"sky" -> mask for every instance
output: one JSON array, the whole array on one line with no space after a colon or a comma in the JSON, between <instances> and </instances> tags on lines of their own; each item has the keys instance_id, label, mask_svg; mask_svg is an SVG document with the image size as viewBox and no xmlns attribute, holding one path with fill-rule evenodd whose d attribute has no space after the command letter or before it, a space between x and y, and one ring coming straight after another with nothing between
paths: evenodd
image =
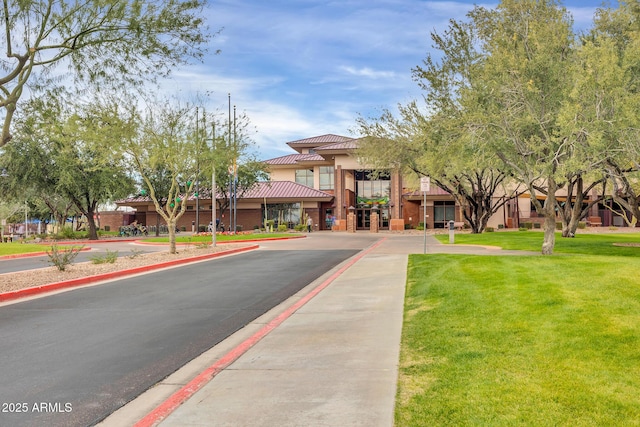
<instances>
[{"instance_id":1,"label":"sky","mask_svg":"<svg viewBox=\"0 0 640 427\"><path fill-rule=\"evenodd\" d=\"M256 131L252 136L258 158L263 160L294 153L287 142L331 133L356 138L356 119L379 117L385 108L395 112L396 106L421 97L419 86L412 80L411 69L421 64L431 48L430 32L443 32L450 19L464 19L466 13L476 4L491 8L498 4L469 1L377 0L210 0L205 14L211 33L221 31L211 39L210 50L221 53L208 55L203 63L192 64L175 71L169 85L172 90L189 93L209 93L208 109L219 111L221 116L228 116L229 94L238 114L246 113ZM601 0L572 0L562 2L573 15L576 28L588 28Z\"/></svg>"}]
</instances>

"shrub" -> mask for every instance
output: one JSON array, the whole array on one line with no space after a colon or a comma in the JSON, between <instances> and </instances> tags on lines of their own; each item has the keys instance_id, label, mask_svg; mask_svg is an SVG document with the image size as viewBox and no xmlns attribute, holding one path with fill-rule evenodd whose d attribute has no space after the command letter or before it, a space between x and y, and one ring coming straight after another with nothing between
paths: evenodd
<instances>
[{"instance_id":1,"label":"shrub","mask_svg":"<svg viewBox=\"0 0 640 427\"><path fill-rule=\"evenodd\" d=\"M527 231L528 229L524 227L519 227L519 231Z\"/></svg>"},{"instance_id":2,"label":"shrub","mask_svg":"<svg viewBox=\"0 0 640 427\"><path fill-rule=\"evenodd\" d=\"M581 229L585 229L586 227L586 222L584 221L580 221L578 224L578 228Z\"/></svg>"},{"instance_id":3,"label":"shrub","mask_svg":"<svg viewBox=\"0 0 640 427\"><path fill-rule=\"evenodd\" d=\"M74 239L76 235L76 234L72 228L70 227L63 227L59 234L63 238L70 239Z\"/></svg>"},{"instance_id":4,"label":"shrub","mask_svg":"<svg viewBox=\"0 0 640 427\"><path fill-rule=\"evenodd\" d=\"M303 224L298 224L294 226L294 230L300 232L305 230L306 228L307 227Z\"/></svg>"},{"instance_id":5,"label":"shrub","mask_svg":"<svg viewBox=\"0 0 640 427\"><path fill-rule=\"evenodd\" d=\"M524 222L522 223L522 227L524 227L524 228L529 230L533 228L533 223L531 222Z\"/></svg>"},{"instance_id":6,"label":"shrub","mask_svg":"<svg viewBox=\"0 0 640 427\"><path fill-rule=\"evenodd\" d=\"M494 227L485 227L485 231L488 232L493 232L495 231Z\"/></svg>"},{"instance_id":7,"label":"shrub","mask_svg":"<svg viewBox=\"0 0 640 427\"><path fill-rule=\"evenodd\" d=\"M111 251L107 249L105 255L96 255L90 258L92 263L95 264L103 264L107 263L114 264L118 257L118 251Z\"/></svg>"},{"instance_id":8,"label":"shrub","mask_svg":"<svg viewBox=\"0 0 640 427\"><path fill-rule=\"evenodd\" d=\"M104 227L104 231L110 232L108 231L110 231L110 227L109 225L105 225Z\"/></svg>"},{"instance_id":9,"label":"shrub","mask_svg":"<svg viewBox=\"0 0 640 427\"><path fill-rule=\"evenodd\" d=\"M143 254L143 253L144 252L139 249L132 249L130 255L127 257L130 259L134 259Z\"/></svg>"},{"instance_id":10,"label":"shrub","mask_svg":"<svg viewBox=\"0 0 640 427\"><path fill-rule=\"evenodd\" d=\"M287 225L283 224L279 224L281 225L278 225L277 230L280 232L286 232L288 228ZM304 229L304 224L303 227Z\"/></svg>"},{"instance_id":11,"label":"shrub","mask_svg":"<svg viewBox=\"0 0 640 427\"><path fill-rule=\"evenodd\" d=\"M533 228L535 229L539 229L541 228L541 224L536 222L537 223L533 223Z\"/></svg>"},{"instance_id":12,"label":"shrub","mask_svg":"<svg viewBox=\"0 0 640 427\"><path fill-rule=\"evenodd\" d=\"M72 247L68 249L59 249L57 245L55 244L51 246L51 250L46 252L49 258L49 263L54 265L59 271L65 271L67 267L71 264L83 247Z\"/></svg>"}]
</instances>

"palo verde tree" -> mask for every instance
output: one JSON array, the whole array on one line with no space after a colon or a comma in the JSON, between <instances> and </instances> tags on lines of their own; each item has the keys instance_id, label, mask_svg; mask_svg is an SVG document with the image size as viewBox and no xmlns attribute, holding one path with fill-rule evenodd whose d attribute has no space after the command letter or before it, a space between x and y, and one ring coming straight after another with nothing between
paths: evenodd
<instances>
[{"instance_id":1,"label":"palo verde tree","mask_svg":"<svg viewBox=\"0 0 640 427\"><path fill-rule=\"evenodd\" d=\"M206 2L202 0L87 0L82 2L62 0L33 0L11 1L5 0L1 10L6 58L0 61L4 75L0 75L0 105L4 110L0 147L11 140L11 122L28 82L31 89L42 87L50 88L63 84L52 72L61 63L69 66L70 78L91 83L110 84L120 87L128 83L138 83L168 74L173 68L191 58L200 59L205 52L208 35L202 19L202 10Z\"/></svg>"},{"instance_id":2,"label":"palo verde tree","mask_svg":"<svg viewBox=\"0 0 640 427\"><path fill-rule=\"evenodd\" d=\"M142 125L137 136L131 139L127 145L126 152L132 160L134 172L142 179L144 188L148 190L157 212L167 224L169 233L169 253L176 253L175 229L177 221L186 212L187 200L194 195L198 173L198 159L200 144L197 137L195 124L197 119L195 106L167 102L150 104L141 116ZM162 171L163 180L158 180L158 171Z\"/></svg>"}]
</instances>

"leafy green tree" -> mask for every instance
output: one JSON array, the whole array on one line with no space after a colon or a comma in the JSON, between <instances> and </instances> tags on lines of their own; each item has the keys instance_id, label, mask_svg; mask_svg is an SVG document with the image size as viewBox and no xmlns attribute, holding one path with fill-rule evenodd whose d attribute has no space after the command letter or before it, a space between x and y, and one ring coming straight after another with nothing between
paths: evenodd
<instances>
[{"instance_id":1,"label":"leafy green tree","mask_svg":"<svg viewBox=\"0 0 640 427\"><path fill-rule=\"evenodd\" d=\"M508 170L493 153L483 148L482 137L466 124L467 115L482 108L481 98L475 95L476 73L483 56L476 50L474 42L476 36L471 25L452 21L449 27L443 34L432 33L431 37L438 52L438 60L429 54L422 64L413 70L413 76L422 89L426 105L422 110L415 101L399 108L400 118L396 118L388 111L372 122L359 119L360 133L367 136L359 146L359 155L378 168L392 168L415 172L419 176L427 175L441 188L451 194L462 208L463 216L474 233L482 233L489 219L511 199L520 193L518 186L510 177Z\"/></svg>"},{"instance_id":2,"label":"leafy green tree","mask_svg":"<svg viewBox=\"0 0 640 427\"><path fill-rule=\"evenodd\" d=\"M398 170L414 173L418 176L429 176L436 185L451 194L461 207L464 218L470 226L472 233L482 233L492 215L499 211L508 201L520 193L518 185L511 180L509 174L500 169L501 164L487 157L485 159L465 137L462 126L451 126L456 121L444 120L437 115L429 117L418 109L415 102L400 107L401 118L396 118L388 111L381 117L370 123L359 119L360 132L368 136L359 141L358 155L378 170Z\"/></svg>"},{"instance_id":3,"label":"leafy green tree","mask_svg":"<svg viewBox=\"0 0 640 427\"><path fill-rule=\"evenodd\" d=\"M206 2L202 0L87 0L83 2L60 0L3 1L2 15L4 44L7 56L0 64L7 74L0 76L0 107L5 109L0 146L5 145L11 138L11 122L28 82L33 90L39 87L51 88L60 85L59 77L52 74L57 65L66 64L77 81L121 86L127 83L138 83L168 74L173 68L191 58L201 59L206 50L206 43L210 37L205 31L202 10Z\"/></svg>"},{"instance_id":4,"label":"leafy green tree","mask_svg":"<svg viewBox=\"0 0 640 427\"><path fill-rule=\"evenodd\" d=\"M32 101L24 111L27 115L21 115L19 131L13 143L5 146L2 161L11 179L11 187L16 191L30 189L33 193L45 197L46 203L57 210L52 212L63 225L68 211L69 201L86 217L90 239L98 239L94 216L98 205L128 194L132 187L125 160L121 153L120 144L126 138L131 126L112 103L94 100L88 105L77 105L67 109L53 99L38 99ZM81 112L73 112L73 108Z\"/></svg>"},{"instance_id":5,"label":"leafy green tree","mask_svg":"<svg viewBox=\"0 0 640 427\"><path fill-rule=\"evenodd\" d=\"M612 186L612 199L620 207L624 209L619 212L629 224L635 224L640 216L640 147L638 143L640 139L640 118L637 113L640 107L640 6L635 2L626 2L620 4L618 8L601 8L597 15L592 30L583 37L582 59L583 71L579 81L581 85L578 93L588 97L589 102L585 102L579 105L583 117L583 133L602 147L603 170ZM628 211L631 217L626 216Z\"/></svg>"},{"instance_id":6,"label":"leafy green tree","mask_svg":"<svg viewBox=\"0 0 640 427\"><path fill-rule=\"evenodd\" d=\"M552 254L555 243L556 215L556 193L564 182L567 171L563 166L573 151L567 135L559 132L559 116L573 86L575 45L571 19L566 10L551 0L503 0L494 11L477 6L469 15L475 25L484 56L480 81L484 84L478 95L486 95L488 102L482 102L483 111L477 111L473 125L481 130L490 148L509 168L519 181L526 186L538 214L544 217L544 238L542 246L542 254ZM544 202L538 196L541 192L545 195Z\"/></svg>"},{"instance_id":7,"label":"leafy green tree","mask_svg":"<svg viewBox=\"0 0 640 427\"><path fill-rule=\"evenodd\" d=\"M97 228L94 217L100 204L128 195L133 187L133 182L128 173L128 165L123 154L122 144L128 140L131 133L135 131L134 117L120 110L116 103L95 100L89 105L81 107L81 111L69 116L59 136L56 158L57 167L62 169L58 182L58 189L71 200L78 209L87 219L89 239L98 239Z\"/></svg>"}]
</instances>

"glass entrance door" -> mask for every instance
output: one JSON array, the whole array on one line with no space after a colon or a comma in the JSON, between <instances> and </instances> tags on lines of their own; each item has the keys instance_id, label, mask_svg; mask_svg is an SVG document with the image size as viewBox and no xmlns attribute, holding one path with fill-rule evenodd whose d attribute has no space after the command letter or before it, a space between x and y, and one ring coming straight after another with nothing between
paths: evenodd
<instances>
[{"instance_id":1,"label":"glass entrance door","mask_svg":"<svg viewBox=\"0 0 640 427\"><path fill-rule=\"evenodd\" d=\"M356 210L356 228L362 230L366 230L370 229L371 223L371 208L360 208ZM389 229L389 208L381 208L378 212L378 225L379 229Z\"/></svg>"},{"instance_id":2,"label":"glass entrance door","mask_svg":"<svg viewBox=\"0 0 640 427\"><path fill-rule=\"evenodd\" d=\"M370 216L371 210L369 209L357 209L356 212L356 228L361 230L370 228Z\"/></svg>"}]
</instances>

